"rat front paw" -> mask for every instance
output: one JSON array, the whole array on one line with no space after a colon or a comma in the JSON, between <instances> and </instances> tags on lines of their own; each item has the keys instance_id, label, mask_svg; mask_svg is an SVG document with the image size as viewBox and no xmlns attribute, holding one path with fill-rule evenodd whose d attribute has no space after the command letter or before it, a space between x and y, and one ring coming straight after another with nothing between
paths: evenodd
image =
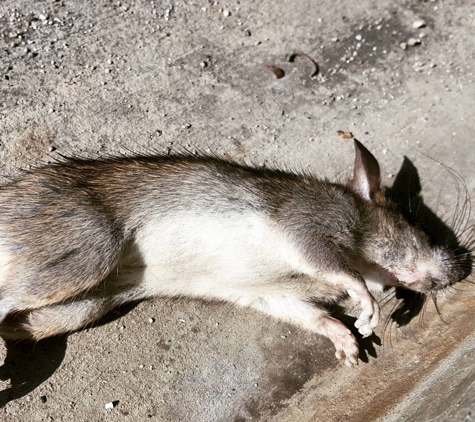
<instances>
[{"instance_id":1,"label":"rat front paw","mask_svg":"<svg viewBox=\"0 0 475 422\"><path fill-rule=\"evenodd\" d=\"M363 337L369 337L373 332L374 328L376 328L379 322L379 305L372 297L368 291L365 295L359 296L356 292L352 290L348 290L349 295L355 302L360 304L362 311L355 323L355 326Z\"/></svg>"},{"instance_id":2,"label":"rat front paw","mask_svg":"<svg viewBox=\"0 0 475 422\"><path fill-rule=\"evenodd\" d=\"M345 365L349 367L355 367L358 363L358 357L359 349L357 341L351 333L349 333L344 336L339 336L334 343L336 348L335 356L339 360L345 358Z\"/></svg>"},{"instance_id":3,"label":"rat front paw","mask_svg":"<svg viewBox=\"0 0 475 422\"><path fill-rule=\"evenodd\" d=\"M346 366L353 367L358 364L358 359L359 347L356 339L349 329L339 321L327 316L325 318L326 334L334 344L336 350L335 354L336 358L340 360L344 358Z\"/></svg>"}]
</instances>

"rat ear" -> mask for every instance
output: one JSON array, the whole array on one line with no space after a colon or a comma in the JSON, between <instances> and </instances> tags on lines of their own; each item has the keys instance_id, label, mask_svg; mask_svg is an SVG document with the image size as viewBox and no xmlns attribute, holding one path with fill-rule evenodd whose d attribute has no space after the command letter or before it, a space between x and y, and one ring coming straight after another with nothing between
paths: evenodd
<instances>
[{"instance_id":1,"label":"rat ear","mask_svg":"<svg viewBox=\"0 0 475 422\"><path fill-rule=\"evenodd\" d=\"M379 164L374 156L358 141L354 138L355 152L355 156L354 173L351 185L356 192L364 199L368 201L372 201L376 193L380 191L381 179Z\"/></svg>"}]
</instances>

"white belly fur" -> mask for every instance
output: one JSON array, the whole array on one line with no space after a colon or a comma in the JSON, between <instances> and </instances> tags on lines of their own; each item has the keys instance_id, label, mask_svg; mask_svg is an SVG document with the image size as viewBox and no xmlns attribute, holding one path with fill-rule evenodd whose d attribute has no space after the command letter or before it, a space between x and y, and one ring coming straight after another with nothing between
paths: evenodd
<instances>
[{"instance_id":1,"label":"white belly fur","mask_svg":"<svg viewBox=\"0 0 475 422\"><path fill-rule=\"evenodd\" d=\"M211 214L201 215L190 212L182 212L174 215L153 220L140 230L136 238L136 251L126 258L126 267L119 273L119 277L135 277L137 273L130 268L138 265L141 279L140 284L152 295L181 295L223 299L239 302L243 292L256 298L268 289L272 290L271 282L296 270L301 271L305 264L295 249L285 239L283 234L273 227L271 222L258 213L215 215Z\"/></svg>"}]
</instances>

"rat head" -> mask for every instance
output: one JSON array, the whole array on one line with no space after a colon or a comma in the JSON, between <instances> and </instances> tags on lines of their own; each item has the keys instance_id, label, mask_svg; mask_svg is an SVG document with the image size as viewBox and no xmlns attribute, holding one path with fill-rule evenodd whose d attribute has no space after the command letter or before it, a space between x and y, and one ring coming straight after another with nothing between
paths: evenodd
<instances>
[{"instance_id":1,"label":"rat head","mask_svg":"<svg viewBox=\"0 0 475 422\"><path fill-rule=\"evenodd\" d=\"M351 188L362 200L363 217L367 224L368 232L364 237L364 244L361 251L365 259L370 263L382 268L390 275L389 279L391 284L402 286L415 291L424 292L443 289L461 280L469 275L471 271L472 261L471 255L463 248L455 249L433 244L430 240L428 235L418 227L408 221L396 205L391 200L387 198L381 186L381 178L379 165L376 159L362 144L355 140L355 147L356 151L354 173L353 178L349 184Z\"/></svg>"}]
</instances>

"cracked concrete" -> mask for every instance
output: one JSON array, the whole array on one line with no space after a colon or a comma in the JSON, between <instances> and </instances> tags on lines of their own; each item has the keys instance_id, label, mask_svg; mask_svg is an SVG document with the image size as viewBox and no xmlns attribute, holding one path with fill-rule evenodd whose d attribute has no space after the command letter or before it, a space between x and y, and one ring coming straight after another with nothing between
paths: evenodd
<instances>
[{"instance_id":1,"label":"cracked concrete","mask_svg":"<svg viewBox=\"0 0 475 422\"><path fill-rule=\"evenodd\" d=\"M406 156L418 171L425 203L440 217L449 222L463 200L447 170L433 159L459 172L471 194L475 188L473 135L475 42L475 6L469 0L445 1L278 1L101 1L93 2L4 0L0 5L0 166L4 181L19 169L55 160L60 154L93 157L139 152L210 151L258 165L302 168L333 179L349 177L353 159L352 144L336 135L337 130L350 131L378 157L385 182L391 185ZM405 328L383 327L363 347L364 362L352 370L337 364L330 341L249 311L215 303L157 299L112 314L110 322L63 338L44 341L35 345L8 343L0 347L4 363L0 370L0 418L7 421L133 420L182 421L323 421L414 420L455 421L474 420L473 387L475 290L468 284L438 300L445 323L440 320L431 304ZM290 64L288 55L297 52L306 54L318 63L320 74L311 78L312 64L301 56ZM276 79L271 66L281 68L286 76ZM112 410L105 410L105 403L119 401Z\"/></svg>"}]
</instances>

